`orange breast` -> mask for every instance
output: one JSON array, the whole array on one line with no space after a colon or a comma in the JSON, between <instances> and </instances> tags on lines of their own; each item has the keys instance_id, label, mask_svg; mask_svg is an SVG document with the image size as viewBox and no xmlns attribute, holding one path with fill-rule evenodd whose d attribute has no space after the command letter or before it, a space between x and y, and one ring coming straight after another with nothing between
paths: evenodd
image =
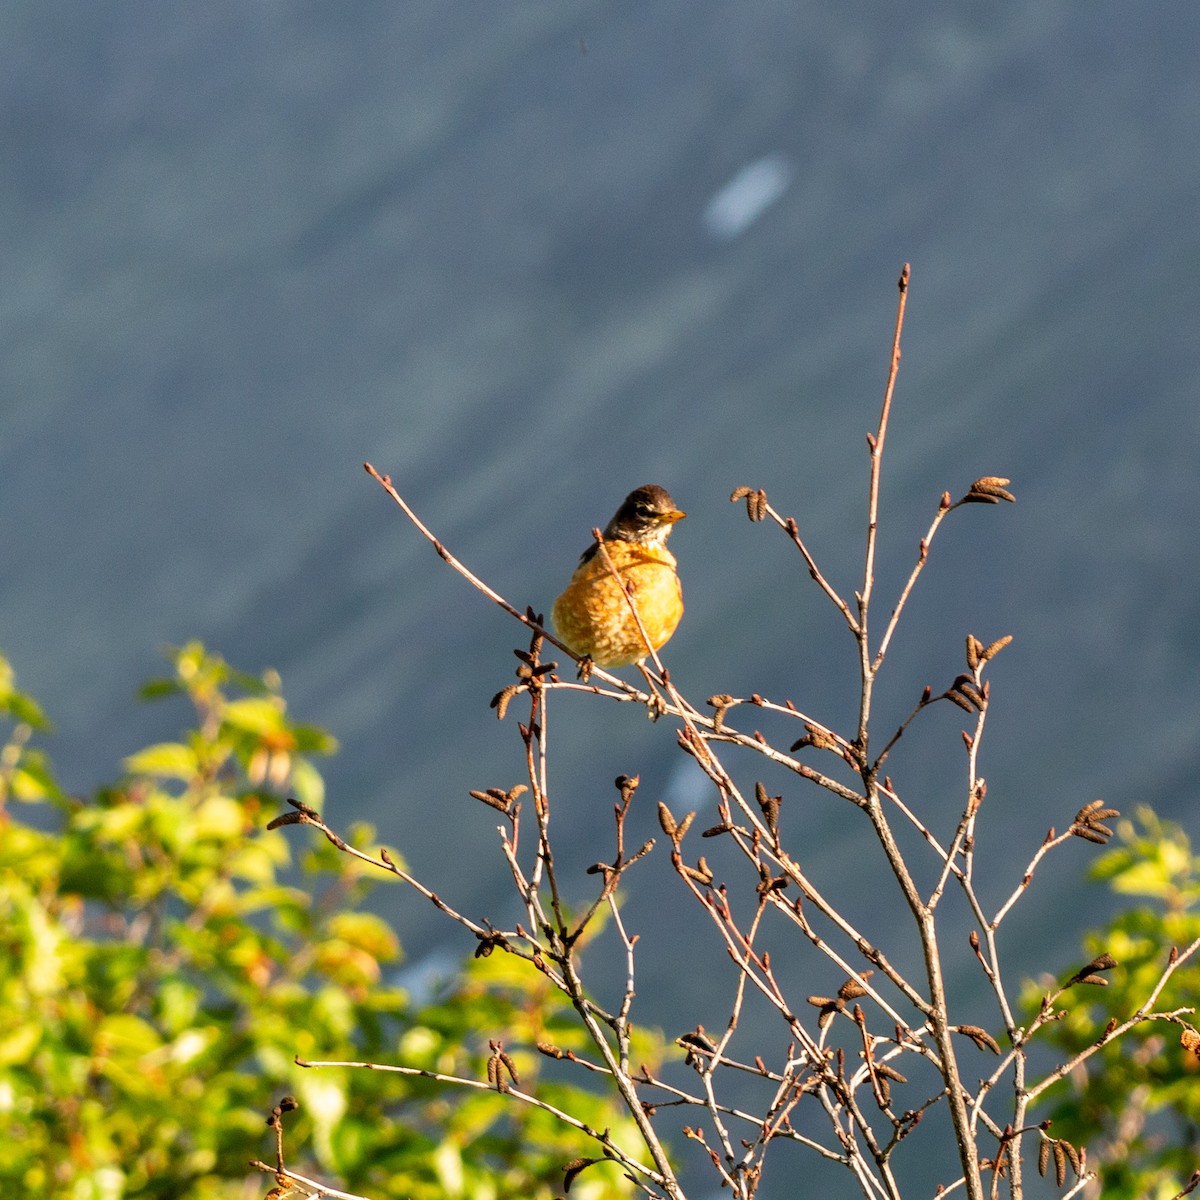
<instances>
[{"instance_id":1,"label":"orange breast","mask_svg":"<svg viewBox=\"0 0 1200 1200\"><path fill-rule=\"evenodd\" d=\"M579 656L590 655L599 667L626 666L646 658L650 651L642 637L622 589L599 552L580 565L551 612L557 635ZM650 548L627 542L611 541L604 545L622 580L630 586L632 597L651 647L656 650L669 641L683 614L682 594L674 557L664 548Z\"/></svg>"}]
</instances>

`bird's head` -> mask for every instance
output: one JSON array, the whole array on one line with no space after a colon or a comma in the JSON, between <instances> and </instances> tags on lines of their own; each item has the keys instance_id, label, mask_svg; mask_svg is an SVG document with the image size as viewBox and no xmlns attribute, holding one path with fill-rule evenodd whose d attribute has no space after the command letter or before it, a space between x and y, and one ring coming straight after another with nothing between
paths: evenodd
<instances>
[{"instance_id":1,"label":"bird's head","mask_svg":"<svg viewBox=\"0 0 1200 1200\"><path fill-rule=\"evenodd\" d=\"M661 486L649 484L636 489L627 496L604 531L605 538L649 545L664 545L675 523L684 518L687 514L678 508L669 493Z\"/></svg>"}]
</instances>

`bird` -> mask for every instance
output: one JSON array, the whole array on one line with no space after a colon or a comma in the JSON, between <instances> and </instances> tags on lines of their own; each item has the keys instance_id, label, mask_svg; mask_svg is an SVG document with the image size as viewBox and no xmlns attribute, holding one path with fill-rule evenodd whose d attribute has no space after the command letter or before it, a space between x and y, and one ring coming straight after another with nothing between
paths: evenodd
<instances>
[{"instance_id":1,"label":"bird","mask_svg":"<svg viewBox=\"0 0 1200 1200\"><path fill-rule=\"evenodd\" d=\"M559 638L581 661L605 668L639 664L671 638L683 614L682 591L674 556L665 545L676 523L686 516L663 487L649 483L629 493L603 531L603 548L621 580L620 584L595 541L583 553L568 585L552 606L552 623ZM642 626L632 612L630 599Z\"/></svg>"}]
</instances>

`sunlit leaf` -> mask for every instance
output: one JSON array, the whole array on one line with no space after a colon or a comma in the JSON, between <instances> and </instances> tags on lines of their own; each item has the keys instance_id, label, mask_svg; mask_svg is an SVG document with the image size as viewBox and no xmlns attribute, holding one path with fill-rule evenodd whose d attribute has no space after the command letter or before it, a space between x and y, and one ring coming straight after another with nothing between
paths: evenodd
<instances>
[{"instance_id":1,"label":"sunlit leaf","mask_svg":"<svg viewBox=\"0 0 1200 1200\"><path fill-rule=\"evenodd\" d=\"M131 755L124 760L125 769L133 774L162 778L189 780L194 777L198 769L198 758L193 748L176 742L153 745Z\"/></svg>"},{"instance_id":2,"label":"sunlit leaf","mask_svg":"<svg viewBox=\"0 0 1200 1200\"><path fill-rule=\"evenodd\" d=\"M223 709L222 716L225 723L230 726L247 732L259 735L279 732L285 728L285 716L282 704L278 700L268 697L249 697L228 703Z\"/></svg>"}]
</instances>

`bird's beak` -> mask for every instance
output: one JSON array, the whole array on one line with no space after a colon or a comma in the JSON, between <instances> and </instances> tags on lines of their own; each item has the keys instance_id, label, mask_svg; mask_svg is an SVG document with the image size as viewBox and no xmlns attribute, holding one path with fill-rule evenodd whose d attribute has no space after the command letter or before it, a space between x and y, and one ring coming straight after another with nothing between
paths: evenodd
<instances>
[{"instance_id":1,"label":"bird's beak","mask_svg":"<svg viewBox=\"0 0 1200 1200\"><path fill-rule=\"evenodd\" d=\"M671 510L662 514L659 519L665 524L673 524L686 517L686 512L679 510Z\"/></svg>"}]
</instances>

